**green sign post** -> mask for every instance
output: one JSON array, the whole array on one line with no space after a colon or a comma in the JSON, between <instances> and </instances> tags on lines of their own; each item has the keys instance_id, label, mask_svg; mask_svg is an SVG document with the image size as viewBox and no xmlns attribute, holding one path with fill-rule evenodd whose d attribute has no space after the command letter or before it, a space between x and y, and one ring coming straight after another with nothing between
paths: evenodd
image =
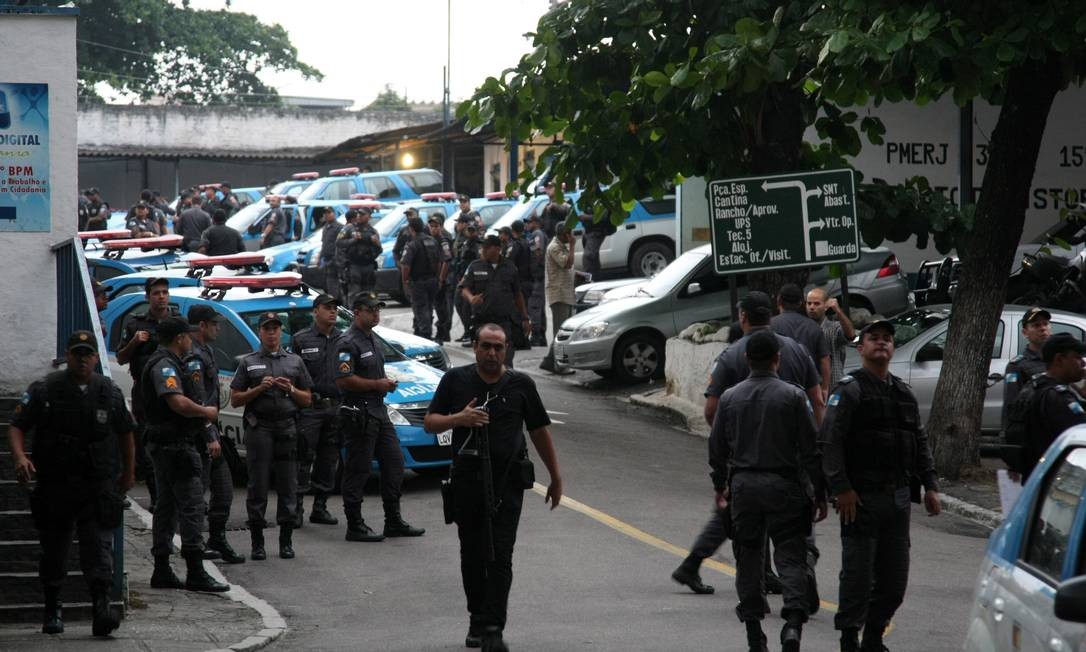
<instances>
[{"instance_id":1,"label":"green sign post","mask_svg":"<svg viewBox=\"0 0 1086 652\"><path fill-rule=\"evenodd\" d=\"M709 185L709 213L713 229L712 248L715 272L724 274L852 262L859 258L859 235L855 204L853 170L845 169L711 181Z\"/></svg>"}]
</instances>

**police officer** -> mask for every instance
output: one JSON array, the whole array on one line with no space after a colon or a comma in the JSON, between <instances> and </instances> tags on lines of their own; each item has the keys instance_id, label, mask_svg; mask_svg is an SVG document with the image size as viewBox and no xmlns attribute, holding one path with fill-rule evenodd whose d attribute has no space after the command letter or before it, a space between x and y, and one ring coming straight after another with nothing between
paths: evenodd
<instances>
[{"instance_id":1,"label":"police officer","mask_svg":"<svg viewBox=\"0 0 1086 652\"><path fill-rule=\"evenodd\" d=\"M531 326L515 265L501 255L502 243L497 236L490 235L485 238L482 247L482 257L469 265L459 286L463 298L472 307L473 323L474 327L487 323L495 323L505 330L507 343L512 343L512 322L524 315L522 325L525 332L530 332ZM505 365L512 368L515 346L505 346Z\"/></svg>"},{"instance_id":2,"label":"police officer","mask_svg":"<svg viewBox=\"0 0 1086 652\"><path fill-rule=\"evenodd\" d=\"M322 244L318 260L318 265L324 272L324 288L326 293L341 301L343 291L340 285L340 268L337 253L336 241L344 226L339 223L334 208L325 206L322 213Z\"/></svg>"},{"instance_id":3,"label":"police officer","mask_svg":"<svg viewBox=\"0 0 1086 652\"><path fill-rule=\"evenodd\" d=\"M439 244L441 264L438 279L438 288L435 309L437 317L436 337L435 341L439 343L450 341L452 320L454 288L455 284L452 278L452 237L443 228L445 218L442 213L436 212L428 218L429 233Z\"/></svg>"},{"instance_id":4,"label":"police officer","mask_svg":"<svg viewBox=\"0 0 1086 652\"><path fill-rule=\"evenodd\" d=\"M100 192L97 188L90 188L85 191L84 195L88 201L86 208L87 214L87 218L85 226L85 230L103 230L107 229L107 223L111 212L109 205L102 200Z\"/></svg>"},{"instance_id":5,"label":"police officer","mask_svg":"<svg viewBox=\"0 0 1086 652\"><path fill-rule=\"evenodd\" d=\"M265 248L283 244L296 238L292 235L292 220L281 206L281 198L276 195L270 195L266 198L270 208L265 220L265 225L261 237L260 248ZM217 202L214 203L218 209Z\"/></svg>"},{"instance_id":6,"label":"police officer","mask_svg":"<svg viewBox=\"0 0 1086 652\"><path fill-rule=\"evenodd\" d=\"M721 395L709 442L713 482L719 508L724 508L730 500L735 558L737 562L736 588L739 599L738 616L745 623L750 651L763 652L767 641L760 624L766 612L762 586L766 535L772 541L783 588L784 606L781 613L786 622L780 638L785 652L798 652L803 622L807 620L808 601L807 590L806 537L810 534L812 521L826 518L826 506L813 411L802 388L778 378L776 371L780 364L780 343L774 333L762 331L750 335L744 349L751 375Z\"/></svg>"},{"instance_id":7,"label":"police officer","mask_svg":"<svg viewBox=\"0 0 1086 652\"><path fill-rule=\"evenodd\" d=\"M231 385L231 406L244 408L245 438L249 483L246 503L252 548L250 558L254 560L266 560L263 533L271 473L274 468L277 496L276 520L279 526L279 557L293 560L292 532L295 521L297 474L297 434L295 421L298 409L310 406L312 381L300 356L281 350L282 322L275 312L262 313L258 323L260 350L243 357L240 361Z\"/></svg>"},{"instance_id":8,"label":"police officer","mask_svg":"<svg viewBox=\"0 0 1086 652\"><path fill-rule=\"evenodd\" d=\"M152 527L154 566L151 582L152 588L183 588L194 591L228 591L230 587L211 578L203 568L203 544L204 508L201 455L197 449L205 446L209 423L217 422L218 410L214 405L203 406L203 377L198 365L191 371L183 361L192 349L192 332L200 330L179 317L170 317L160 322L157 327L158 349L147 361L143 371L144 394L143 399L147 423L147 447L153 460L159 494L153 515ZM169 562L174 532L180 530L182 544L181 551L188 567L184 583L174 574Z\"/></svg>"},{"instance_id":9,"label":"police officer","mask_svg":"<svg viewBox=\"0 0 1086 652\"><path fill-rule=\"evenodd\" d=\"M463 325L463 336L457 340L463 342L465 346L471 346L471 306L457 289L461 282L468 266L481 256L481 244L478 238L478 232L474 223L464 223L457 221L458 236L454 243L453 283L454 305Z\"/></svg>"},{"instance_id":10,"label":"police officer","mask_svg":"<svg viewBox=\"0 0 1086 652\"><path fill-rule=\"evenodd\" d=\"M442 250L438 242L430 234L420 218L414 217L408 220L408 226L412 235L411 240L405 248L400 264L402 283L406 294L410 297L414 320L414 334L431 340L432 334L434 306L438 295L439 278L445 265L442 259Z\"/></svg>"},{"instance_id":11,"label":"police officer","mask_svg":"<svg viewBox=\"0 0 1086 652\"><path fill-rule=\"evenodd\" d=\"M141 201L134 208L134 214L126 221L126 228L129 229L133 238L148 238L160 236L159 226L151 217L149 205Z\"/></svg>"},{"instance_id":12,"label":"police officer","mask_svg":"<svg viewBox=\"0 0 1086 652\"><path fill-rule=\"evenodd\" d=\"M399 267L405 249L413 238L413 234L409 226L404 226L398 233L392 251L395 264ZM418 211L413 207L407 207L404 212L405 217L409 224L411 219L419 217Z\"/></svg>"},{"instance_id":13,"label":"police officer","mask_svg":"<svg viewBox=\"0 0 1086 652\"><path fill-rule=\"evenodd\" d=\"M134 426L118 387L95 371L99 358L94 333L76 330L68 339L66 356L67 368L32 384L16 406L8 433L17 480L29 483L37 474L37 483L30 501L42 551L38 574L44 590L43 634L63 633L60 591L67 574L68 554L74 530L78 530L80 566L93 598L92 632L96 636L106 636L120 625L109 605L109 591L113 581L113 530L122 524L122 496L134 483ZM25 452L25 433L34 431L33 462ZM119 452L124 462L118 481L113 468Z\"/></svg>"},{"instance_id":14,"label":"police officer","mask_svg":"<svg viewBox=\"0 0 1086 652\"><path fill-rule=\"evenodd\" d=\"M209 558L207 551L216 552L223 561L230 564L243 563L245 558L233 550L226 537L226 524L230 514L233 496L233 480L229 465L222 454L221 434L217 422L209 422L206 433L206 449L201 451L203 487L210 497L207 503L208 537L204 558ZM194 379L199 375L203 382L197 388L202 392L200 404L220 408L220 395L219 370L212 345L218 337L220 330L220 314L208 305L200 304L191 307L187 316L189 324L199 329L192 334L192 346L190 354L183 360L187 374Z\"/></svg>"},{"instance_id":15,"label":"police officer","mask_svg":"<svg viewBox=\"0 0 1086 652\"><path fill-rule=\"evenodd\" d=\"M476 364L453 368L441 378L424 420L424 428L433 434L452 429L454 457L451 474L455 517L461 549L461 572L470 620L465 646L494 650L509 650L502 639L512 578L512 557L523 500L523 492L534 480L523 429L527 429L536 450L547 469L551 480L545 498L553 510L562 498L562 482L556 453L548 427L551 423L532 378L503 366L507 344L505 329L493 323L479 326L475 343ZM483 468L467 451L479 448L473 429L481 427L488 428L494 506L484 505ZM484 519L490 518L491 541L486 541Z\"/></svg>"},{"instance_id":16,"label":"police officer","mask_svg":"<svg viewBox=\"0 0 1086 652\"><path fill-rule=\"evenodd\" d=\"M356 209L349 209L347 213L348 224L340 233L336 240L337 254L341 254L341 269L345 298L352 301L357 296L371 292L376 282L376 261L382 250L379 236L374 228L370 225L371 211L367 206Z\"/></svg>"},{"instance_id":17,"label":"police officer","mask_svg":"<svg viewBox=\"0 0 1086 652\"><path fill-rule=\"evenodd\" d=\"M346 541L378 542L387 537L412 537L424 535L425 530L413 527L403 520L400 506L404 465L400 444L384 403L385 395L396 390L397 382L386 377L381 343L371 329L380 322L380 311L385 304L368 295L361 295L355 298L353 306L354 318L352 326L338 342L336 384L340 390L343 402L341 431L345 440L346 458L343 467L342 492L347 523ZM364 489L375 455L380 467L380 485L385 517L383 534L377 534L364 521L361 514Z\"/></svg>"},{"instance_id":18,"label":"police officer","mask_svg":"<svg viewBox=\"0 0 1086 652\"><path fill-rule=\"evenodd\" d=\"M525 224L520 220L514 220L510 227L511 236L507 255L517 268L518 278L526 306L529 306L535 289L535 284L533 278L533 271L531 247L525 237ZM514 344L523 348L530 347L531 331L523 331L523 340L516 333L520 328L521 320L533 317L526 309L519 320L514 320Z\"/></svg>"},{"instance_id":19,"label":"police officer","mask_svg":"<svg viewBox=\"0 0 1086 652\"><path fill-rule=\"evenodd\" d=\"M923 502L929 514L938 514L941 509L933 462L915 398L909 386L888 371L894 350L893 324L878 319L862 328L858 348L863 367L845 376L832 392L818 438L822 446L824 474L841 520L842 564L835 628L841 631L841 651L883 651L882 634L904 597L908 579L910 498L918 502L919 482L925 486ZM858 630L863 627L863 647L858 645Z\"/></svg>"},{"instance_id":20,"label":"police officer","mask_svg":"<svg viewBox=\"0 0 1086 652\"><path fill-rule=\"evenodd\" d=\"M462 193L458 195L458 205L459 211L457 215L457 224L473 224L478 228L482 228L482 219L479 213L471 208L471 202L470 197L466 194Z\"/></svg>"},{"instance_id":21,"label":"police officer","mask_svg":"<svg viewBox=\"0 0 1086 652\"><path fill-rule=\"evenodd\" d=\"M526 298L528 309L528 315L532 322L533 328L530 342L532 346L547 346L545 333L547 325L546 312L547 304L545 286L546 254L549 239L541 227L540 218L534 213L528 218L524 240L528 246L530 258L529 264L532 282L532 294Z\"/></svg>"},{"instance_id":22,"label":"police officer","mask_svg":"<svg viewBox=\"0 0 1086 652\"><path fill-rule=\"evenodd\" d=\"M1014 403L1021 391L1033 377L1045 371L1046 365L1042 357L1042 347L1051 334L1050 313L1039 307L1032 307L1026 312L1021 321L1021 333L1027 344L1026 349L1007 364L1004 376L1002 419L1002 429L1006 431L1008 410Z\"/></svg>"},{"instance_id":23,"label":"police officer","mask_svg":"<svg viewBox=\"0 0 1086 652\"><path fill-rule=\"evenodd\" d=\"M334 487L336 465L339 459L340 436L337 414L340 403L340 393L335 381L337 368L338 345L343 332L335 327L339 301L331 294L320 294L313 301L313 325L293 334L290 349L301 357L314 384L311 405L300 410L298 422L298 475L297 504L294 524L295 528L302 528L304 493L312 493L313 501L309 522L317 524L336 525L339 521L327 511L327 500Z\"/></svg>"},{"instance_id":24,"label":"police officer","mask_svg":"<svg viewBox=\"0 0 1086 652\"><path fill-rule=\"evenodd\" d=\"M604 214L597 220L593 214L581 215L581 224L584 231L582 238L583 245L582 264L584 271L592 277L597 277L601 269L601 264L599 254L602 244L607 237L615 233L616 229L610 220L609 215Z\"/></svg>"},{"instance_id":25,"label":"police officer","mask_svg":"<svg viewBox=\"0 0 1086 652\"><path fill-rule=\"evenodd\" d=\"M147 484L152 510L157 496L154 473L144 445L144 432L145 428L143 371L147 361L158 349L156 332L159 322L171 316L177 316L176 309L170 306L169 283L166 278L149 278L145 283L145 297L148 303L147 312L135 314L127 323L117 351L117 363L128 366L132 378L131 405L138 427L136 442L137 473Z\"/></svg>"},{"instance_id":26,"label":"police officer","mask_svg":"<svg viewBox=\"0 0 1086 652\"><path fill-rule=\"evenodd\" d=\"M541 212L541 226L548 238L553 238L555 235L555 227L561 223L566 223L571 213L575 215L575 212L571 204L567 201L560 203L555 201L555 185L553 181L550 181L545 184L544 188L549 200Z\"/></svg>"}]
</instances>

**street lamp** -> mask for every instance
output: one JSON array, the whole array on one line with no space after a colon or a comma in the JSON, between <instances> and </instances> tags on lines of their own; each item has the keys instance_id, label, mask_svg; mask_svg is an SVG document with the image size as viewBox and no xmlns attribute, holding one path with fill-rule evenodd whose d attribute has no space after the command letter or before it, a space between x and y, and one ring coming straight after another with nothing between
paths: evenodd
<instances>
[{"instance_id":1,"label":"street lamp","mask_svg":"<svg viewBox=\"0 0 1086 652\"><path fill-rule=\"evenodd\" d=\"M414 167L415 161L415 157L409 152L407 152L402 155L401 160L401 167L405 169Z\"/></svg>"}]
</instances>

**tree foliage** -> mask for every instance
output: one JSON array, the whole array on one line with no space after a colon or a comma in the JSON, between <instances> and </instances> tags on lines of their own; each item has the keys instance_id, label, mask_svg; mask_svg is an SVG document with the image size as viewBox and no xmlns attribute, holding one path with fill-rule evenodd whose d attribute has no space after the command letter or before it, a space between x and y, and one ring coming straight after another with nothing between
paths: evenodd
<instances>
[{"instance_id":1,"label":"tree foliage","mask_svg":"<svg viewBox=\"0 0 1086 652\"><path fill-rule=\"evenodd\" d=\"M275 71L295 71L307 78L322 78L318 70L299 61L285 29L278 25L264 25L253 15L223 10L196 10L164 0L78 0L74 3L80 10L77 31L78 84L81 100L102 101L97 85L104 82L120 93L131 94L145 100L156 97L179 103L278 104L277 92L258 78L261 73ZM65 3L59 0L46 3L56 6Z\"/></svg>"},{"instance_id":2,"label":"tree foliage","mask_svg":"<svg viewBox=\"0 0 1086 652\"><path fill-rule=\"evenodd\" d=\"M402 96L388 84L386 84L383 91L366 107L367 109L388 110L410 110L410 105L406 97Z\"/></svg>"}]
</instances>

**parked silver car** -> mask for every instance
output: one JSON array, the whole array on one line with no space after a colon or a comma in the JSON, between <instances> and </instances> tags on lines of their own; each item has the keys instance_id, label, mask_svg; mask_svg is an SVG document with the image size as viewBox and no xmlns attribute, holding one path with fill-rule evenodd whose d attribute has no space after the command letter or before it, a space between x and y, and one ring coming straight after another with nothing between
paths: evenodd
<instances>
[{"instance_id":1,"label":"parked silver car","mask_svg":"<svg viewBox=\"0 0 1086 652\"><path fill-rule=\"evenodd\" d=\"M889 320L895 325L895 350L890 371L911 385L918 401L922 420L928 419L941 368L949 324L950 304L940 304L909 310ZM1007 305L1002 312L992 348L982 420L982 432L989 435L998 434L1001 419L1004 371L1009 361L1025 349L1026 341L1021 334L1020 322L1028 306ZM1067 332L1086 342L1086 316L1062 311L1050 310L1052 333ZM845 372L860 367L860 359L855 349L850 349L846 357Z\"/></svg>"}]
</instances>

